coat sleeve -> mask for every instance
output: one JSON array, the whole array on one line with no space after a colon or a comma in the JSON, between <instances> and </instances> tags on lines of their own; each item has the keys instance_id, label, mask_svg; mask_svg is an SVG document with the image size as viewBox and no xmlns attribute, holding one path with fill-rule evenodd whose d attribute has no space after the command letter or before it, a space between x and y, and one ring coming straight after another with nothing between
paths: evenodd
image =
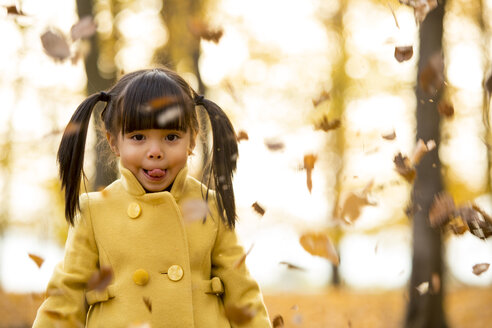
<instances>
[{"instance_id":1,"label":"coat sleeve","mask_svg":"<svg viewBox=\"0 0 492 328\"><path fill-rule=\"evenodd\" d=\"M250 275L244 262L240 263L241 259L244 254L244 250L238 243L235 231L224 224L219 218L219 225L217 237L212 255L212 274L218 277L222 280L224 287L223 301L225 308L232 306L241 308L246 307L255 315L249 323L248 321L248 327L271 327L271 325L260 289L257 283ZM232 328L240 327L237 324L230 322Z\"/></svg>"},{"instance_id":2,"label":"coat sleeve","mask_svg":"<svg viewBox=\"0 0 492 328\"><path fill-rule=\"evenodd\" d=\"M47 297L38 310L36 318L33 324L34 328L55 327L61 324L60 320L64 321L68 321L69 325L75 327L84 326L85 324L88 307L85 299L85 292L86 284L92 274L97 270L98 264L98 253L96 243L94 237L90 215L86 213L87 198L81 199L81 213L78 218L74 227L70 227L65 248L64 260L57 265L48 285L46 293Z\"/></svg>"}]
</instances>

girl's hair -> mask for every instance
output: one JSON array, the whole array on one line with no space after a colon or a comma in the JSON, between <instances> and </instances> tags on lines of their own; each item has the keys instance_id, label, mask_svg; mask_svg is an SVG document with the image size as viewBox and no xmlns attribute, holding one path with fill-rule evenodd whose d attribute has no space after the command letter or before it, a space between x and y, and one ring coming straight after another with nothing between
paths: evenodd
<instances>
[{"instance_id":1,"label":"girl's hair","mask_svg":"<svg viewBox=\"0 0 492 328\"><path fill-rule=\"evenodd\" d=\"M213 178L218 210L222 220L233 228L236 220L236 212L232 181L233 174L235 170L238 153L237 141L233 126L224 112L217 104L199 95L176 73L166 68L154 68L134 72L124 75L109 91L92 94L81 103L73 115L64 132L58 151L57 157L61 182L65 193L65 215L68 222L73 226L76 213L80 209L79 204L80 183L83 171L84 152L88 127L93 108L100 100L107 103L101 114L105 129L114 136L144 129L173 129L190 132L193 139L198 133L199 128L195 106L200 105L204 107L210 120L213 137L211 168L211 176L208 180L206 196L207 200Z\"/></svg>"}]
</instances>

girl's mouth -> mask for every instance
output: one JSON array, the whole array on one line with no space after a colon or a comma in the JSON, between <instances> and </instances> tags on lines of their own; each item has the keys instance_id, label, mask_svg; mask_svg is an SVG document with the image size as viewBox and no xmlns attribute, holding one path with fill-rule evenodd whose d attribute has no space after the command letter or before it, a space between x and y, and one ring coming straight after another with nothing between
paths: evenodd
<instances>
[{"instance_id":1,"label":"girl's mouth","mask_svg":"<svg viewBox=\"0 0 492 328\"><path fill-rule=\"evenodd\" d=\"M143 169L143 171L146 177L151 180L156 181L158 181L162 179L166 174L167 170L165 169L155 169L149 170Z\"/></svg>"}]
</instances>

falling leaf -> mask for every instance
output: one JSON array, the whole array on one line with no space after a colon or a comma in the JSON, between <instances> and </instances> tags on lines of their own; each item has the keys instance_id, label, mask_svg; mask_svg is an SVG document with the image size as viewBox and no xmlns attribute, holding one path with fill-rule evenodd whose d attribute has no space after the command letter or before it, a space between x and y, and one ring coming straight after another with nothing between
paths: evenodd
<instances>
[{"instance_id":1,"label":"falling leaf","mask_svg":"<svg viewBox=\"0 0 492 328\"><path fill-rule=\"evenodd\" d=\"M264 215L266 211L265 210L262 206L257 203L259 202L254 202L252 205L252 207L258 214L262 216Z\"/></svg>"},{"instance_id":2,"label":"falling leaf","mask_svg":"<svg viewBox=\"0 0 492 328\"><path fill-rule=\"evenodd\" d=\"M441 192L435 196L430 208L429 213L429 219L431 227L438 227L446 223L455 215L456 207L452 197L446 192Z\"/></svg>"},{"instance_id":3,"label":"falling leaf","mask_svg":"<svg viewBox=\"0 0 492 328\"><path fill-rule=\"evenodd\" d=\"M314 165L317 159L317 156L313 154L308 154L304 155L304 168L306 171L306 175L307 179L306 181L309 192L311 192L312 188L312 172L314 168Z\"/></svg>"},{"instance_id":4,"label":"falling leaf","mask_svg":"<svg viewBox=\"0 0 492 328\"><path fill-rule=\"evenodd\" d=\"M152 110L156 110L168 107L177 104L177 98L173 96L165 96L161 97L155 98L151 100L146 104L145 109L150 111Z\"/></svg>"},{"instance_id":5,"label":"falling leaf","mask_svg":"<svg viewBox=\"0 0 492 328\"><path fill-rule=\"evenodd\" d=\"M369 201L367 197L368 192L372 185L373 181L371 180L361 193L349 192L343 199L341 208L339 208L339 217L347 223L351 224L357 220L361 213L363 207L368 205L373 206L377 204Z\"/></svg>"},{"instance_id":6,"label":"falling leaf","mask_svg":"<svg viewBox=\"0 0 492 328\"><path fill-rule=\"evenodd\" d=\"M446 117L452 117L454 114L454 108L452 104L446 101L440 101L438 104L438 112L442 115Z\"/></svg>"},{"instance_id":7,"label":"falling leaf","mask_svg":"<svg viewBox=\"0 0 492 328\"><path fill-rule=\"evenodd\" d=\"M143 301L149 312L152 313L152 303L149 297L145 297L144 295L143 300Z\"/></svg>"},{"instance_id":8,"label":"falling leaf","mask_svg":"<svg viewBox=\"0 0 492 328\"><path fill-rule=\"evenodd\" d=\"M297 311L299 310L299 306L296 304L294 304L291 308L292 310Z\"/></svg>"},{"instance_id":9,"label":"falling leaf","mask_svg":"<svg viewBox=\"0 0 492 328\"><path fill-rule=\"evenodd\" d=\"M395 47L394 56L398 62L408 61L408 60L412 58L413 54L413 46L409 45L411 46L397 46Z\"/></svg>"},{"instance_id":10,"label":"falling leaf","mask_svg":"<svg viewBox=\"0 0 492 328\"><path fill-rule=\"evenodd\" d=\"M299 266L283 261L279 262L279 264L281 264L286 265L288 269L299 270L301 271L305 271L305 269Z\"/></svg>"},{"instance_id":11,"label":"falling leaf","mask_svg":"<svg viewBox=\"0 0 492 328\"><path fill-rule=\"evenodd\" d=\"M187 199L182 202L181 208L183 220L188 223L195 222L193 221L201 220L205 219L207 215L209 210L207 202L202 199Z\"/></svg>"},{"instance_id":12,"label":"falling leaf","mask_svg":"<svg viewBox=\"0 0 492 328\"><path fill-rule=\"evenodd\" d=\"M487 91L489 96L492 94L492 74L491 72L484 83L484 86Z\"/></svg>"},{"instance_id":13,"label":"falling leaf","mask_svg":"<svg viewBox=\"0 0 492 328\"><path fill-rule=\"evenodd\" d=\"M273 319L272 324L273 328L283 328L284 326L284 321L282 316L280 315L276 315Z\"/></svg>"},{"instance_id":14,"label":"falling leaf","mask_svg":"<svg viewBox=\"0 0 492 328\"><path fill-rule=\"evenodd\" d=\"M82 18L79 21L71 27L71 32L70 30L72 40L74 41L80 39L87 39L91 37L95 33L97 29L97 25L94 20L92 16L86 16Z\"/></svg>"},{"instance_id":15,"label":"falling leaf","mask_svg":"<svg viewBox=\"0 0 492 328\"><path fill-rule=\"evenodd\" d=\"M432 292L435 294L439 293L441 287L441 283L439 274L437 273L432 273L431 280Z\"/></svg>"},{"instance_id":16,"label":"falling leaf","mask_svg":"<svg viewBox=\"0 0 492 328\"><path fill-rule=\"evenodd\" d=\"M338 266L339 262L339 258L335 248L332 242L329 237L325 234L317 233L306 233L301 236L299 241L302 247L308 252L312 255L323 257L331 261L334 265Z\"/></svg>"},{"instance_id":17,"label":"falling leaf","mask_svg":"<svg viewBox=\"0 0 492 328\"><path fill-rule=\"evenodd\" d=\"M61 32L48 30L41 37L41 41L43 46L45 50L48 55L56 60L62 61L70 56L70 51L69 46L64 36Z\"/></svg>"},{"instance_id":18,"label":"falling leaf","mask_svg":"<svg viewBox=\"0 0 492 328\"><path fill-rule=\"evenodd\" d=\"M488 270L490 265L489 263L478 263L480 264L475 264L473 267L473 274L477 275L477 276L482 274L484 272Z\"/></svg>"},{"instance_id":19,"label":"falling leaf","mask_svg":"<svg viewBox=\"0 0 492 328\"><path fill-rule=\"evenodd\" d=\"M436 147L436 144L434 140L430 140L426 143L421 139L419 139L413 153L411 157L410 162L412 166L416 166L420 161L424 155L428 152L432 150Z\"/></svg>"},{"instance_id":20,"label":"falling leaf","mask_svg":"<svg viewBox=\"0 0 492 328\"><path fill-rule=\"evenodd\" d=\"M429 289L429 282L424 282L417 286L416 288L420 295L423 295L427 293Z\"/></svg>"},{"instance_id":21,"label":"falling leaf","mask_svg":"<svg viewBox=\"0 0 492 328\"><path fill-rule=\"evenodd\" d=\"M193 19L188 22L188 27L190 31L195 37L199 38L216 43L218 43L223 35L223 28L212 28L206 23L199 19Z\"/></svg>"},{"instance_id":22,"label":"falling leaf","mask_svg":"<svg viewBox=\"0 0 492 328\"><path fill-rule=\"evenodd\" d=\"M410 183L412 183L416 176L416 171L408 157L404 156L400 153L398 153L395 157L393 161L394 161L396 171L402 176Z\"/></svg>"},{"instance_id":23,"label":"falling leaf","mask_svg":"<svg viewBox=\"0 0 492 328\"><path fill-rule=\"evenodd\" d=\"M240 257L234 264L233 266L236 270L237 269L244 263L247 256L248 256L252 249L254 245L255 244L252 244L247 252Z\"/></svg>"},{"instance_id":24,"label":"falling leaf","mask_svg":"<svg viewBox=\"0 0 492 328\"><path fill-rule=\"evenodd\" d=\"M160 113L157 118L157 122L160 127L164 128L173 121L178 120L181 114L181 110L180 107L176 106L168 109Z\"/></svg>"},{"instance_id":25,"label":"falling leaf","mask_svg":"<svg viewBox=\"0 0 492 328\"><path fill-rule=\"evenodd\" d=\"M421 23L423 22L427 15L430 11L437 7L438 3L437 4L437 0L398 0L403 4L408 5L414 9L414 14L416 22L420 24Z\"/></svg>"},{"instance_id":26,"label":"falling leaf","mask_svg":"<svg viewBox=\"0 0 492 328\"><path fill-rule=\"evenodd\" d=\"M25 14L19 9L14 5L10 5L12 6L4 6L5 9L6 7L7 13L8 15L12 15L25 16Z\"/></svg>"},{"instance_id":27,"label":"falling leaf","mask_svg":"<svg viewBox=\"0 0 492 328\"><path fill-rule=\"evenodd\" d=\"M442 87L444 83L444 79L443 70L444 69L443 62L442 53L438 52L431 56L430 56L426 64L423 68L419 75L419 79L420 85L423 91L430 95L433 95L439 91Z\"/></svg>"},{"instance_id":28,"label":"falling leaf","mask_svg":"<svg viewBox=\"0 0 492 328\"><path fill-rule=\"evenodd\" d=\"M244 140L249 140L249 136L248 135L245 131L242 130L237 133L237 137L236 138L238 142Z\"/></svg>"},{"instance_id":29,"label":"falling leaf","mask_svg":"<svg viewBox=\"0 0 492 328\"><path fill-rule=\"evenodd\" d=\"M389 2L387 2L387 4L391 12L395 22L397 28L400 29L400 27L395 13L393 8Z\"/></svg>"},{"instance_id":30,"label":"falling leaf","mask_svg":"<svg viewBox=\"0 0 492 328\"><path fill-rule=\"evenodd\" d=\"M315 123L315 130L322 130L326 132L332 130L339 128L341 126L341 122L340 119L328 120L327 116L323 116L323 117L319 122Z\"/></svg>"},{"instance_id":31,"label":"falling leaf","mask_svg":"<svg viewBox=\"0 0 492 328\"><path fill-rule=\"evenodd\" d=\"M251 309L250 305L246 305L241 307L230 304L225 305L225 314L229 321L238 325L241 325L250 322L255 315L256 315L256 311L252 309Z\"/></svg>"},{"instance_id":32,"label":"falling leaf","mask_svg":"<svg viewBox=\"0 0 492 328\"><path fill-rule=\"evenodd\" d=\"M330 93L325 90L323 90L319 96L318 94L318 97L314 99L312 99L312 104L313 102L314 107L316 107L320 104L328 100L330 100Z\"/></svg>"},{"instance_id":33,"label":"falling leaf","mask_svg":"<svg viewBox=\"0 0 492 328\"><path fill-rule=\"evenodd\" d=\"M388 140L394 140L396 137L396 132L393 130L392 132L388 134L382 135L382 138Z\"/></svg>"},{"instance_id":34,"label":"falling leaf","mask_svg":"<svg viewBox=\"0 0 492 328\"><path fill-rule=\"evenodd\" d=\"M29 253L28 252L28 256L35 262L39 269L40 267L41 269L42 264L44 263L44 259L42 257Z\"/></svg>"},{"instance_id":35,"label":"falling leaf","mask_svg":"<svg viewBox=\"0 0 492 328\"><path fill-rule=\"evenodd\" d=\"M102 266L99 270L94 272L91 276L87 283L87 289L90 290L95 290L102 291L106 289L109 284L110 284L113 278L113 271L111 267L109 266Z\"/></svg>"},{"instance_id":36,"label":"falling leaf","mask_svg":"<svg viewBox=\"0 0 492 328\"><path fill-rule=\"evenodd\" d=\"M272 139L265 139L264 143L270 151L279 151L283 149L284 149L285 146L283 142L281 141L276 140Z\"/></svg>"}]
</instances>

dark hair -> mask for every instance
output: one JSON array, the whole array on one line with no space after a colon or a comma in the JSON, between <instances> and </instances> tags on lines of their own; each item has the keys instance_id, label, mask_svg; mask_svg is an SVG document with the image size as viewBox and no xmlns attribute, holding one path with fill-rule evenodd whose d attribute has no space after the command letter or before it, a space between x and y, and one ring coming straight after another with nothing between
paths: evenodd
<instances>
[{"instance_id":1,"label":"dark hair","mask_svg":"<svg viewBox=\"0 0 492 328\"><path fill-rule=\"evenodd\" d=\"M153 68L125 74L110 90L91 95L79 105L67 126L62 137L57 156L60 177L65 194L65 215L68 222L73 225L75 216L79 209L79 199L80 185L83 169L84 152L88 126L93 109L99 101L105 101L106 105L101 114L105 129L114 136L142 129L175 129L185 131L189 130L193 138L197 135L199 128L195 106L200 105L204 107L209 117L213 136L212 155L210 166L211 178L208 178L206 200L213 182L220 218L231 227L235 226L236 212L232 181L233 174L235 170L238 153L236 137L233 126L225 113L217 104L197 94L184 79L168 68Z\"/></svg>"}]
</instances>

